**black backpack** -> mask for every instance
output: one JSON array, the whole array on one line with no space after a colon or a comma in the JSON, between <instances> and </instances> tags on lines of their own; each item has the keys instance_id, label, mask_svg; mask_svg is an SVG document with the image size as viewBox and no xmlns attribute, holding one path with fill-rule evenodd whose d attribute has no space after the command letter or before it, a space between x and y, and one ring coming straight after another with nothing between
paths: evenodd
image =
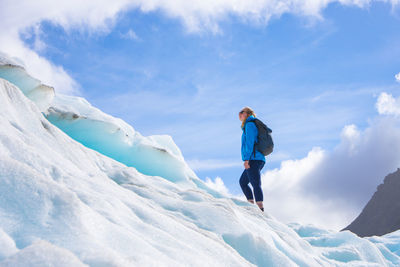
<instances>
[{"instance_id":1,"label":"black backpack","mask_svg":"<svg viewBox=\"0 0 400 267\"><path fill-rule=\"evenodd\" d=\"M258 130L258 140L259 141L254 144L253 152L254 150L254 157L255 155L256 149L261 152L265 157L273 152L274 145L271 134L272 130L265 125L262 121L257 118L255 118L253 122L254 122Z\"/></svg>"}]
</instances>

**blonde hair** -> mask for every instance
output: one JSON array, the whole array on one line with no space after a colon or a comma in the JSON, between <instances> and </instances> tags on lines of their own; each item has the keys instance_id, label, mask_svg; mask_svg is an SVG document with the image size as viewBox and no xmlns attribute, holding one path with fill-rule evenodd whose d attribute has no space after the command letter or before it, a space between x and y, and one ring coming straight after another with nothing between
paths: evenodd
<instances>
[{"instance_id":1,"label":"blonde hair","mask_svg":"<svg viewBox=\"0 0 400 267\"><path fill-rule=\"evenodd\" d=\"M255 117L256 117L256 115L254 111L249 107L245 106L247 107L242 108L242 110L238 113L243 113L247 116L246 117L242 122L242 123L241 127L243 128L247 118L252 115Z\"/></svg>"}]
</instances>

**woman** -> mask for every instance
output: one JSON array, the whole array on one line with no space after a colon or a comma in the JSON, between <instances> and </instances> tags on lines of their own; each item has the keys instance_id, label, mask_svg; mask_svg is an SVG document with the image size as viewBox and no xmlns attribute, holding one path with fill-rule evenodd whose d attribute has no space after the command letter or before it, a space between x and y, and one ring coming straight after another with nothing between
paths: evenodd
<instances>
[{"instance_id":1,"label":"woman","mask_svg":"<svg viewBox=\"0 0 400 267\"><path fill-rule=\"evenodd\" d=\"M242 123L241 128L242 126L241 151L242 159L244 162L244 167L245 169L242 174L239 181L243 192L245 195L248 201L254 204L253 192L252 191L248 184L250 182L253 188L256 203L261 210L264 211L263 204L263 193L261 187L261 176L260 172L263 167L265 163L265 156L253 146L257 140L258 131L254 121L256 115L252 109L248 107L244 107L239 113L239 118Z\"/></svg>"}]
</instances>

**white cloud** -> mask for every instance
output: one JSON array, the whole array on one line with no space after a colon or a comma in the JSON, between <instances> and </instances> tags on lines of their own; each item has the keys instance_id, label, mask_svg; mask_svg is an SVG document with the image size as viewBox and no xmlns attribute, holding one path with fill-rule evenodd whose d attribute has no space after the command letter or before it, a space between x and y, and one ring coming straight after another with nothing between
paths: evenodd
<instances>
[{"instance_id":1,"label":"white cloud","mask_svg":"<svg viewBox=\"0 0 400 267\"><path fill-rule=\"evenodd\" d=\"M257 1L239 0L188 1L184 0L122 0L108 1L104 0L84 1L75 0L63 1L40 0L34 1L28 1L0 0L0 15L1 19L0 42L0 51L23 60L26 64L28 72L40 79L45 83L54 86L57 91L74 92L78 91L78 85L65 71L62 67L56 66L27 47L20 38L20 34L31 27L40 27L40 22L47 21L60 26L68 31L73 28L78 29L83 32L109 32L120 13L132 9L138 9L143 12L160 11L167 16L181 20L189 32L196 32L204 30L215 32L220 32L218 23L232 16L238 17L245 22L251 22L265 25L272 17L279 17L285 13L291 13L321 20L321 10L331 3L338 2L344 5L352 5L362 7L368 6L371 0L307 0L303 1L293 0L261 0ZM35 49L44 49L45 45L38 38ZM398 0L388 0L393 5L397 4Z\"/></svg>"},{"instance_id":2,"label":"white cloud","mask_svg":"<svg viewBox=\"0 0 400 267\"><path fill-rule=\"evenodd\" d=\"M219 21L228 19L232 15L243 19L243 21L264 24L274 17L279 17L285 13L290 13L318 19L322 19L321 11L331 3L338 2L344 5L349 5L361 7L365 7L370 4L371 0L306 0L302 1L294 0L262 0L258 1L236 0L193 1L179 0L161 1L163 0L148 0L141 3L141 9L145 11L160 10L164 12L169 16L179 18L184 24L189 31L199 31L206 29L216 32L220 30L218 24ZM393 5L397 3L397 0L390 0Z\"/></svg>"},{"instance_id":3,"label":"white cloud","mask_svg":"<svg viewBox=\"0 0 400 267\"><path fill-rule=\"evenodd\" d=\"M120 38L131 40L140 40L140 39L136 33L131 29L130 28L127 32L120 35L122 37Z\"/></svg>"},{"instance_id":4,"label":"white cloud","mask_svg":"<svg viewBox=\"0 0 400 267\"><path fill-rule=\"evenodd\" d=\"M322 225L325 227L340 228L341 220L338 226L337 217L337 208L333 210L328 201L317 201L313 195L304 193L302 189L306 180L310 178L321 163L325 160L327 152L318 147L314 147L305 158L294 160L287 160L282 162L280 168L266 171L262 176L262 185L264 196L264 203L265 211L285 222L312 223L318 225Z\"/></svg>"},{"instance_id":5,"label":"white cloud","mask_svg":"<svg viewBox=\"0 0 400 267\"><path fill-rule=\"evenodd\" d=\"M298 160L286 160L281 163L280 169L269 170L264 173L262 182L263 186L269 190L273 191L278 188L286 192L293 189L293 187L301 183L304 178L305 180L311 171L323 160L325 152L320 147L314 147L308 154L305 158Z\"/></svg>"},{"instance_id":6,"label":"white cloud","mask_svg":"<svg viewBox=\"0 0 400 267\"><path fill-rule=\"evenodd\" d=\"M211 188L223 194L228 196L232 196L229 192L227 187L225 185L223 181L220 177L216 177L214 181L213 181L208 177L206 177L206 179L205 184Z\"/></svg>"},{"instance_id":7,"label":"white cloud","mask_svg":"<svg viewBox=\"0 0 400 267\"><path fill-rule=\"evenodd\" d=\"M400 73L399 73L395 75L395 77L396 81L400 82Z\"/></svg>"},{"instance_id":8,"label":"white cloud","mask_svg":"<svg viewBox=\"0 0 400 267\"><path fill-rule=\"evenodd\" d=\"M376 105L377 111L378 109L379 114L388 115L392 115L399 116L400 114L400 98L395 99L392 95L385 92L382 92L378 98Z\"/></svg>"},{"instance_id":9,"label":"white cloud","mask_svg":"<svg viewBox=\"0 0 400 267\"><path fill-rule=\"evenodd\" d=\"M23 32L23 35L25 39L31 38L34 40L33 45L34 51L39 52L44 50L47 48L46 44L42 41L41 36L43 33L41 29L39 24L37 24L29 30L31 30L32 31Z\"/></svg>"}]
</instances>

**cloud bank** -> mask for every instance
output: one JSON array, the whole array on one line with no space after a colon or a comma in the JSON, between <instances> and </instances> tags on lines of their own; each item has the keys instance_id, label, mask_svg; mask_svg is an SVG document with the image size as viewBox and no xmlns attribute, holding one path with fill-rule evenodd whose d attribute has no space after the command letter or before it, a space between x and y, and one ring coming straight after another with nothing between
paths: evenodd
<instances>
[{"instance_id":1,"label":"cloud bank","mask_svg":"<svg viewBox=\"0 0 400 267\"><path fill-rule=\"evenodd\" d=\"M395 117L377 117L371 121L368 127L362 131L357 129L355 125L344 126L341 136L341 143L332 151L324 151L319 148L314 149L303 159L294 162L288 161L282 163L280 169L264 172L262 183L266 197L267 209L274 215L287 222L294 221L327 226L337 230L343 228L357 216L387 174L396 170L400 165L400 156L398 152L400 148L400 122Z\"/></svg>"}]
</instances>

